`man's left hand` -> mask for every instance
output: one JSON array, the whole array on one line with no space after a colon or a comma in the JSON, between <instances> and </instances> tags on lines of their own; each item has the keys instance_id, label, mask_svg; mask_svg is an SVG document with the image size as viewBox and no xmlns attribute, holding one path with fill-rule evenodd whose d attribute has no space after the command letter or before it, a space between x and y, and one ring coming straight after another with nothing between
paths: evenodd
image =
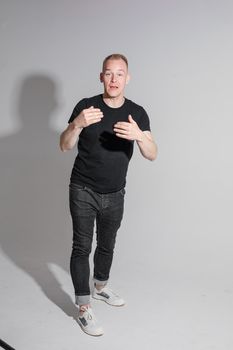
<instances>
[{"instance_id":1,"label":"man's left hand","mask_svg":"<svg viewBox=\"0 0 233 350\"><path fill-rule=\"evenodd\" d=\"M130 140L141 141L142 141L143 132L140 129L137 124L133 119L131 115L129 115L128 120L130 121L126 122L118 122L114 125L114 129L113 129L116 134L116 136L122 138Z\"/></svg>"}]
</instances>

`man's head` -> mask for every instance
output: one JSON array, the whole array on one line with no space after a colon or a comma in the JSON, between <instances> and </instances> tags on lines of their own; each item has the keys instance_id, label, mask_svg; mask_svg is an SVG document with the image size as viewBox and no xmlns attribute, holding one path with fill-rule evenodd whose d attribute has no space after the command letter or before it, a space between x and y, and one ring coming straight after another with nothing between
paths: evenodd
<instances>
[{"instance_id":1,"label":"man's head","mask_svg":"<svg viewBox=\"0 0 233 350\"><path fill-rule=\"evenodd\" d=\"M114 53L116 54L112 54L106 57L103 62L102 68L102 72L104 72L106 64L108 60L123 60L125 63L128 71L128 61L126 57L126 56L123 55L118 53Z\"/></svg>"},{"instance_id":2,"label":"man's head","mask_svg":"<svg viewBox=\"0 0 233 350\"><path fill-rule=\"evenodd\" d=\"M119 97L123 97L125 85L129 82L130 77L128 71L128 60L124 55L120 54L111 54L105 58L103 62L102 71L100 74L100 80L104 85L104 92L106 97L114 98Z\"/></svg>"}]
</instances>

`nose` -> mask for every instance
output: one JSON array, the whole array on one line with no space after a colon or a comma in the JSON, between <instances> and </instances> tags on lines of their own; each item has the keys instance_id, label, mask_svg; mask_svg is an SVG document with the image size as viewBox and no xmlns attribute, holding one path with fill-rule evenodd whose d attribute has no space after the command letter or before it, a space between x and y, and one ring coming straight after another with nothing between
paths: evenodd
<instances>
[{"instance_id":1,"label":"nose","mask_svg":"<svg viewBox=\"0 0 233 350\"><path fill-rule=\"evenodd\" d=\"M116 75L113 73L111 77L111 81L114 82L116 81Z\"/></svg>"}]
</instances>

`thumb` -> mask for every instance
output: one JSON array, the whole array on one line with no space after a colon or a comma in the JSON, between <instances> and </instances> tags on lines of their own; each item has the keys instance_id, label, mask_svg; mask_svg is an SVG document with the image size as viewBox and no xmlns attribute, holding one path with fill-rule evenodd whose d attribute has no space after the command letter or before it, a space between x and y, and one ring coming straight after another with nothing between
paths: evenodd
<instances>
[{"instance_id":1,"label":"thumb","mask_svg":"<svg viewBox=\"0 0 233 350\"><path fill-rule=\"evenodd\" d=\"M132 123L136 123L130 114L128 117L129 122Z\"/></svg>"}]
</instances>

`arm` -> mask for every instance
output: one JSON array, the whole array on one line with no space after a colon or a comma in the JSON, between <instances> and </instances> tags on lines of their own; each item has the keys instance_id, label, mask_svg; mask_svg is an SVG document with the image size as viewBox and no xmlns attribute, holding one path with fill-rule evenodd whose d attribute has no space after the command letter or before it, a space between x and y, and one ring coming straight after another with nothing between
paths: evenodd
<instances>
[{"instance_id":1,"label":"arm","mask_svg":"<svg viewBox=\"0 0 233 350\"><path fill-rule=\"evenodd\" d=\"M67 128L64 130L60 136L60 148L62 152L64 152L73 148L76 143L79 136L82 130L82 128L77 126L75 123L75 121L73 121L73 122L69 124Z\"/></svg>"},{"instance_id":2,"label":"arm","mask_svg":"<svg viewBox=\"0 0 233 350\"><path fill-rule=\"evenodd\" d=\"M150 131L141 131L141 137L137 140L136 141L142 155L147 159L152 161L155 160L157 156L158 150L157 146L153 139L152 135Z\"/></svg>"},{"instance_id":3,"label":"arm","mask_svg":"<svg viewBox=\"0 0 233 350\"><path fill-rule=\"evenodd\" d=\"M152 135L150 131L141 131L137 124L133 119L131 115L129 115L129 122L119 122L114 125L114 131L116 132L116 136L126 139L130 140L134 140L136 141L141 153L146 159L151 160L151 161L156 159L157 155L157 146L154 141Z\"/></svg>"},{"instance_id":4,"label":"arm","mask_svg":"<svg viewBox=\"0 0 233 350\"><path fill-rule=\"evenodd\" d=\"M62 133L60 136L60 149L64 152L73 148L76 143L79 136L83 128L95 123L100 122L103 117L103 114L100 109L96 108L92 107L82 110L80 114L74 119Z\"/></svg>"}]
</instances>

